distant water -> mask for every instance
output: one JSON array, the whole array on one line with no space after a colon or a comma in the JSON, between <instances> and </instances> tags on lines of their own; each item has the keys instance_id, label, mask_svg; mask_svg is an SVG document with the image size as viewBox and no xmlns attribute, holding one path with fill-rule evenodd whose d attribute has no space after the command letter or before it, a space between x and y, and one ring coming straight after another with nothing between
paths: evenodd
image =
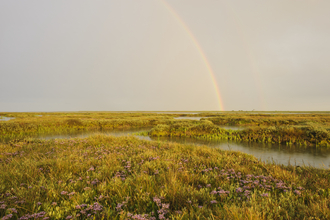
<instances>
[{"instance_id":1,"label":"distant water","mask_svg":"<svg viewBox=\"0 0 330 220\"><path fill-rule=\"evenodd\" d=\"M200 114L197 112L150 112L150 113L165 114Z\"/></svg>"},{"instance_id":2,"label":"distant water","mask_svg":"<svg viewBox=\"0 0 330 220\"><path fill-rule=\"evenodd\" d=\"M173 119L182 120L200 120L202 118L206 118L204 117L189 117L183 116L185 117L177 117Z\"/></svg>"},{"instance_id":3,"label":"distant water","mask_svg":"<svg viewBox=\"0 0 330 220\"><path fill-rule=\"evenodd\" d=\"M241 142L216 141L210 140L200 140L192 138L170 137L159 137L139 136L133 134L147 131L151 128L139 128L137 129L127 129L99 132L101 131L93 132L79 132L71 134L51 135L41 136L38 138L45 139L68 138L73 138L77 137L82 138L90 136L98 133L116 136L122 136L133 135L142 140L166 141L199 146L205 145L214 148L219 148L223 150L232 150L246 153L254 156L264 162L273 162L280 164L289 165L287 164L303 166L304 165L321 168L325 168L329 169L330 165L330 149L325 148L288 146L276 144L247 143Z\"/></svg>"},{"instance_id":4,"label":"distant water","mask_svg":"<svg viewBox=\"0 0 330 220\"><path fill-rule=\"evenodd\" d=\"M7 121L15 118L13 117L0 117L0 121Z\"/></svg>"}]
</instances>

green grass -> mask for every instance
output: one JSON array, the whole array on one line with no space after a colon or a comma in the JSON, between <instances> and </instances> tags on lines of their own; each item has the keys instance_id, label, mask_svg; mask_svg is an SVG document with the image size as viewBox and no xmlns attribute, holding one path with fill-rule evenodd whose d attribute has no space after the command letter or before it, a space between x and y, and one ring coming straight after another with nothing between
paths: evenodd
<instances>
[{"instance_id":1,"label":"green grass","mask_svg":"<svg viewBox=\"0 0 330 220\"><path fill-rule=\"evenodd\" d=\"M34 139L28 141L1 145L1 166L0 170L1 200L6 207L0 210L0 216L13 214L13 219L30 214L45 212L45 216L55 219L63 219L69 216L79 219L86 219L89 213L96 219L130 219L129 216L147 214L158 219L162 217L157 211L164 213L166 218L173 219L282 219L306 219L313 217L324 219L330 218L329 181L330 171L305 167L283 166L261 163L252 156L238 152L224 151L203 147L189 146L171 143L143 141L133 137L113 137L97 135L84 139L75 139L42 141ZM85 203L87 207L80 207ZM259 184L254 183L257 179Z\"/></svg>"},{"instance_id":2,"label":"green grass","mask_svg":"<svg viewBox=\"0 0 330 220\"><path fill-rule=\"evenodd\" d=\"M132 137L116 137L96 135L83 139L40 140L35 138L39 135L64 133L82 131L98 131L125 128L154 127L147 134L154 136L180 136L207 139L220 139L251 142L278 143L324 147L329 146L329 136L330 114L303 114L295 115L230 113L202 112L198 115L181 114L178 116L205 116L210 117L201 121L181 120L172 119L179 115L146 113L73 112L69 113L0 113L0 116L15 117L12 121L0 121L0 217L7 219L70 219L148 219L330 219L330 170L307 167L288 166L262 163L253 156L237 152L165 142L145 141ZM220 128L219 125L239 125L247 128L241 131L231 131Z\"/></svg>"}]
</instances>

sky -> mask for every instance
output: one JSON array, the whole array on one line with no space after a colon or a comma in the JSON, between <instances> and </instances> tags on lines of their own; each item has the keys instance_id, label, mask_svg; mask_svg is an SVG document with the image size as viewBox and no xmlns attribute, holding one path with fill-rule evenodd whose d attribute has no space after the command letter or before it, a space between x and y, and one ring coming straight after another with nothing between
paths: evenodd
<instances>
[{"instance_id":1,"label":"sky","mask_svg":"<svg viewBox=\"0 0 330 220\"><path fill-rule=\"evenodd\" d=\"M225 111L239 110L272 111L330 111L330 1L326 0L190 0L69 0L45 1L41 0L17 1L3 0L0 4L0 112L51 111Z\"/></svg>"}]
</instances>

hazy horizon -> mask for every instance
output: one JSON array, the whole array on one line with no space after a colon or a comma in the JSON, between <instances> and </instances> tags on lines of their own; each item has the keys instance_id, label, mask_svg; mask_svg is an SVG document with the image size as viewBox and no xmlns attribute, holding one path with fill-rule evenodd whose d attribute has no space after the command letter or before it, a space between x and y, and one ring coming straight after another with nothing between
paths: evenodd
<instances>
[{"instance_id":1,"label":"hazy horizon","mask_svg":"<svg viewBox=\"0 0 330 220\"><path fill-rule=\"evenodd\" d=\"M68 1L61 0L53 1L29 0L31 1L0 1L0 112L99 111L218 111L222 102L224 111L238 110L251 111L330 111L330 28L329 1L304 0L298 1L272 0L268 1L218 0L183 0L97 1L76 0ZM217 90L220 94L221 100L218 99Z\"/></svg>"}]
</instances>

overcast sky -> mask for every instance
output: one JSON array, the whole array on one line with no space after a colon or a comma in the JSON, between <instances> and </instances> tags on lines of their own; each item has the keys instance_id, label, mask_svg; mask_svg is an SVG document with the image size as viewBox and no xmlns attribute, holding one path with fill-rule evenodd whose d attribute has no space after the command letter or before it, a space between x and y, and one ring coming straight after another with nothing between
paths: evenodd
<instances>
[{"instance_id":1,"label":"overcast sky","mask_svg":"<svg viewBox=\"0 0 330 220\"><path fill-rule=\"evenodd\" d=\"M220 110L216 91L210 74L200 52L194 43L194 39L198 42L214 72L225 110L310 110L323 111L330 110L330 0L324 0L166 0L71 0L55 0L51 1L37 0L21 1L1 0L0 5L0 111L68 111L91 110L113 111L152 110ZM172 6L173 11L165 5Z\"/></svg>"}]
</instances>

